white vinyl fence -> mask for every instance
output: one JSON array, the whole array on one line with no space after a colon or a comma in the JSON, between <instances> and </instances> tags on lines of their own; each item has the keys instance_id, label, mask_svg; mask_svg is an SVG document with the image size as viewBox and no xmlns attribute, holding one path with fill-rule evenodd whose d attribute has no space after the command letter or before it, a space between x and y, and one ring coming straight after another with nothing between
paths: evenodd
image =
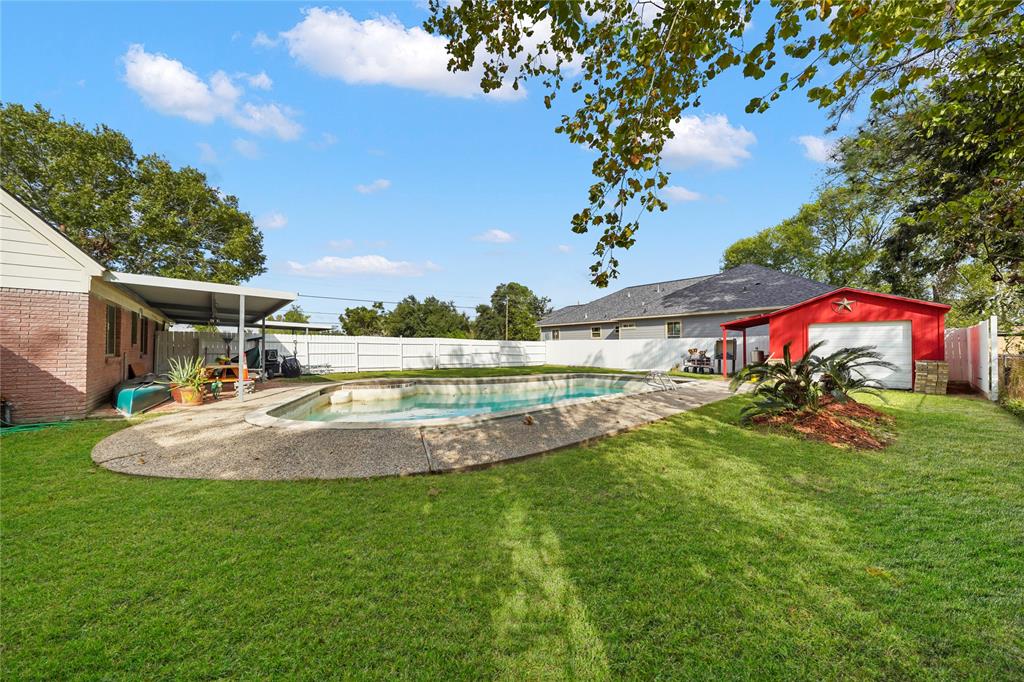
<instances>
[{"instance_id":1,"label":"white vinyl fence","mask_svg":"<svg viewBox=\"0 0 1024 682\"><path fill-rule=\"evenodd\" d=\"M998 398L998 340L996 315L968 328L947 329L945 336L945 348L946 360L949 366L949 381L966 382L995 402Z\"/></svg>"},{"instance_id":2,"label":"white vinyl fence","mask_svg":"<svg viewBox=\"0 0 1024 682\"><path fill-rule=\"evenodd\" d=\"M498 341L434 338L360 337L355 336L268 334L266 338L266 349L277 349L281 357L297 357L304 373L351 372L375 370L434 369L465 367L502 367L535 366L545 364L545 342ZM211 364L221 355L237 355L234 333L160 332L157 338L156 372L167 372L167 360L172 357L199 356ZM253 347L259 334L248 333L247 347Z\"/></svg>"},{"instance_id":3,"label":"white vinyl fence","mask_svg":"<svg viewBox=\"0 0 1024 682\"><path fill-rule=\"evenodd\" d=\"M665 339L566 340L547 341L547 364L559 365L586 366L629 370L667 370L678 364L682 364L690 349L705 350L709 356L714 357L716 342L722 339L708 338ZM768 351L768 336L747 336L747 351L748 361L754 350ZM736 350L742 361L743 347L742 338L730 333L729 341L735 340ZM729 372L734 371L734 363L730 361ZM715 362L716 371L721 371L719 365Z\"/></svg>"}]
</instances>

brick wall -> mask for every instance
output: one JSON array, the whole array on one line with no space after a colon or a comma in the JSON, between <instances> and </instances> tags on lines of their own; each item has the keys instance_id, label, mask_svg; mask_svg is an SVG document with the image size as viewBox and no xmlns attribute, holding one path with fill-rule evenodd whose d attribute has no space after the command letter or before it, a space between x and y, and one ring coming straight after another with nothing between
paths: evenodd
<instances>
[{"instance_id":1,"label":"brick wall","mask_svg":"<svg viewBox=\"0 0 1024 682\"><path fill-rule=\"evenodd\" d=\"M116 307L121 320L119 353L110 357L105 353L106 301L91 294L7 288L1 288L0 295L0 395L13 403L13 419L19 423L83 418L90 410L109 404L112 388L124 379L128 363L143 362L143 372L153 371L155 323L149 320L147 354L142 353L142 325L140 316L135 343L131 336L131 311Z\"/></svg>"},{"instance_id":2,"label":"brick wall","mask_svg":"<svg viewBox=\"0 0 1024 682\"><path fill-rule=\"evenodd\" d=\"M109 404L112 389L127 377L127 368L130 363L142 362L145 366L145 372L152 372L153 366L154 321L150 320L148 333L149 337L148 351L144 356L141 352L141 341L142 325L140 316L136 343L132 344L131 331L131 312L117 306L120 317L120 337L119 354L112 356L106 355L106 308L109 302L95 296L90 296L89 305L88 344L88 387L86 399L86 406L89 410Z\"/></svg>"},{"instance_id":3,"label":"brick wall","mask_svg":"<svg viewBox=\"0 0 1024 682\"><path fill-rule=\"evenodd\" d=\"M1 288L0 293L0 395L13 403L13 416L16 422L45 421L83 417L87 410L88 367L86 355L83 351L86 345L90 310L89 294L80 293Z\"/></svg>"}]
</instances>

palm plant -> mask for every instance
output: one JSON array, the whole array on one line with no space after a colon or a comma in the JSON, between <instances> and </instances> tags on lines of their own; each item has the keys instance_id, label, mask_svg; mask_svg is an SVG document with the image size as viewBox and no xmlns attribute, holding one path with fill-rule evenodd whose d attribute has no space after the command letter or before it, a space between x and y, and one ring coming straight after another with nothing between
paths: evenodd
<instances>
[{"instance_id":1,"label":"palm plant","mask_svg":"<svg viewBox=\"0 0 1024 682\"><path fill-rule=\"evenodd\" d=\"M790 344L784 345L782 362L764 362L746 366L736 373L730 383L731 390L735 391L744 383L750 382L755 384L753 394L757 400L741 410L741 421L748 422L753 416L818 406L821 395L821 387L815 379L815 358L814 352L821 344L820 342L811 346L806 354L798 361L794 362L790 352Z\"/></svg>"},{"instance_id":2,"label":"palm plant","mask_svg":"<svg viewBox=\"0 0 1024 682\"><path fill-rule=\"evenodd\" d=\"M855 393L865 393L875 395L885 400L879 390L881 386L877 380L867 378L863 370L873 367L896 370L897 366L883 359L882 355L871 346L860 346L849 348L843 348L817 360L817 370L823 391L839 402L844 403L851 400L851 395Z\"/></svg>"},{"instance_id":3,"label":"palm plant","mask_svg":"<svg viewBox=\"0 0 1024 682\"><path fill-rule=\"evenodd\" d=\"M853 393L868 393L879 395L880 383L865 377L864 370L872 366L895 370L896 366L886 361L870 346L840 349L824 357L818 356L815 352L826 342L822 341L810 346L802 358L793 363L789 343L784 346L782 362L752 364L743 368L731 379L730 388L734 391L747 382L755 383L753 394L755 401L741 410L741 421L745 423L755 416L793 410L818 410L821 406L823 397L827 395L839 402L848 402Z\"/></svg>"},{"instance_id":4,"label":"palm plant","mask_svg":"<svg viewBox=\"0 0 1024 682\"><path fill-rule=\"evenodd\" d=\"M192 358L169 358L169 364L168 379L172 385L189 387L196 391L201 391L205 382L205 376L203 360L199 357Z\"/></svg>"}]
</instances>

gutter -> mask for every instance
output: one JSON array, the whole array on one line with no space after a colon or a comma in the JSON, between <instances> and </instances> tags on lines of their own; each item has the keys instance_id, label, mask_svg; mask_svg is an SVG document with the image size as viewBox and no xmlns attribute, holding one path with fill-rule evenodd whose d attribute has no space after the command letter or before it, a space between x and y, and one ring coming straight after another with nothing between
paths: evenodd
<instances>
[{"instance_id":1,"label":"gutter","mask_svg":"<svg viewBox=\"0 0 1024 682\"><path fill-rule=\"evenodd\" d=\"M700 316L705 315L747 313L768 313L779 310L784 307L765 307L686 312L670 312L653 315L624 317L600 320L582 320L570 322L546 323L539 321L536 326L542 328L564 326L570 326L594 324L613 323L625 321L649 319L657 319Z\"/></svg>"}]
</instances>

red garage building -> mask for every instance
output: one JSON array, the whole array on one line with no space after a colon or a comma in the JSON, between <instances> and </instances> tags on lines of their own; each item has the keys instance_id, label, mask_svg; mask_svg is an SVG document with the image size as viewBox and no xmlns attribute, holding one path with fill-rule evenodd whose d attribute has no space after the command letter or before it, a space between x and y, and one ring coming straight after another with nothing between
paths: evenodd
<instances>
[{"instance_id":1,"label":"red garage building","mask_svg":"<svg viewBox=\"0 0 1024 682\"><path fill-rule=\"evenodd\" d=\"M745 341L747 328L768 324L770 358L781 358L786 344L790 344L790 352L793 358L803 357L809 346L819 341L825 342L820 352L831 352L843 347L872 346L897 367L897 371L881 370L875 378L890 388L912 388L914 381L914 362L918 360L944 360L945 315L951 306L942 304L851 288L841 288L770 313L735 320L721 324L724 340L731 331L743 331L744 365L748 361Z\"/></svg>"}]
</instances>

